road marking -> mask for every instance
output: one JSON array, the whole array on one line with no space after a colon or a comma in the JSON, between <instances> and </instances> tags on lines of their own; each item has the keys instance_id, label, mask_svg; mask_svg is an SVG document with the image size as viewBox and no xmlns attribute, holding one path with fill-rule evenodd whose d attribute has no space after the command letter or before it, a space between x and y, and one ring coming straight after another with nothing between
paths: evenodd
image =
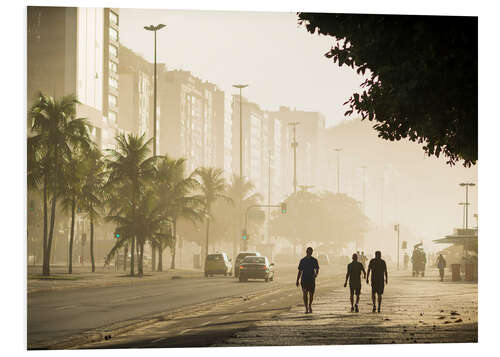
<instances>
[{"instance_id":1,"label":"road marking","mask_svg":"<svg viewBox=\"0 0 500 357\"><path fill-rule=\"evenodd\" d=\"M161 337L163 338L159 338L152 341L149 343L155 343L160 341L166 339L166 337Z\"/></svg>"},{"instance_id":2,"label":"road marking","mask_svg":"<svg viewBox=\"0 0 500 357\"><path fill-rule=\"evenodd\" d=\"M208 321L204 323L199 326L205 326L211 323L213 321Z\"/></svg>"},{"instance_id":3,"label":"road marking","mask_svg":"<svg viewBox=\"0 0 500 357\"><path fill-rule=\"evenodd\" d=\"M186 329L180 332L181 335L193 329L189 328L187 329Z\"/></svg>"},{"instance_id":4,"label":"road marking","mask_svg":"<svg viewBox=\"0 0 500 357\"><path fill-rule=\"evenodd\" d=\"M224 316L222 316L218 318L220 320L228 318L228 316L226 315Z\"/></svg>"},{"instance_id":5,"label":"road marking","mask_svg":"<svg viewBox=\"0 0 500 357\"><path fill-rule=\"evenodd\" d=\"M265 302L259 305L262 306L267 305L267 303Z\"/></svg>"},{"instance_id":6,"label":"road marking","mask_svg":"<svg viewBox=\"0 0 500 357\"><path fill-rule=\"evenodd\" d=\"M71 308L76 306L74 305L66 305L64 306L56 307L55 309L57 310L62 309L66 309Z\"/></svg>"}]
</instances>

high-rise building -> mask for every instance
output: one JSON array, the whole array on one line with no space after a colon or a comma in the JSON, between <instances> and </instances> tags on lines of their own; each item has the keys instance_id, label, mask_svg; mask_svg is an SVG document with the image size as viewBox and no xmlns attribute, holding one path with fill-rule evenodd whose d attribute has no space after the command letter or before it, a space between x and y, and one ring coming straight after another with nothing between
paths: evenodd
<instances>
[{"instance_id":1,"label":"high-rise building","mask_svg":"<svg viewBox=\"0 0 500 357\"><path fill-rule=\"evenodd\" d=\"M77 106L77 116L87 118L92 126L91 135L100 148L108 148L113 144L118 114L118 75L114 70L118 65L119 35L119 9L98 8L46 7L29 6L28 10L27 57L28 72L27 95L29 106L39 91L57 98L74 93L80 102Z\"/></svg>"},{"instance_id":2,"label":"high-rise building","mask_svg":"<svg viewBox=\"0 0 500 357\"><path fill-rule=\"evenodd\" d=\"M268 115L255 103L249 102L242 96L242 105L241 110L242 124L243 172L243 176L251 180L257 191L263 195L267 192L268 172L269 134ZM232 171L239 175L240 167L240 96L236 94L233 97L232 124Z\"/></svg>"},{"instance_id":3,"label":"high-rise building","mask_svg":"<svg viewBox=\"0 0 500 357\"><path fill-rule=\"evenodd\" d=\"M211 83L205 82L194 76L189 72L180 70L168 71L160 68L158 75L158 101L160 113L159 118L160 125L159 136L161 154L166 153L176 158L183 157L187 160L187 170L192 171L199 167L224 167L224 159L217 159L218 154L224 156L224 147L218 147L219 139L224 144L224 93Z\"/></svg>"},{"instance_id":4,"label":"high-rise building","mask_svg":"<svg viewBox=\"0 0 500 357\"><path fill-rule=\"evenodd\" d=\"M295 122L301 123L296 126L296 139L298 143L297 150L297 179L298 185L314 186L315 189L321 190L326 188L327 179L320 173L323 167L324 157L324 153L327 149L323 145L324 140L323 136L323 132L325 128L325 118L321 113L296 110L291 110L287 107L280 107L278 111L269 112L269 117L273 118L281 123L281 175L284 187L288 188L287 194L293 192L293 149L291 145L293 140L293 127L287 124Z\"/></svg>"},{"instance_id":5,"label":"high-rise building","mask_svg":"<svg viewBox=\"0 0 500 357\"><path fill-rule=\"evenodd\" d=\"M141 135L145 134L147 140L153 137L153 65L131 50L124 46L120 46L119 65L118 70L120 78L119 98L120 96L119 108L120 116L117 124L120 131Z\"/></svg>"}]
</instances>

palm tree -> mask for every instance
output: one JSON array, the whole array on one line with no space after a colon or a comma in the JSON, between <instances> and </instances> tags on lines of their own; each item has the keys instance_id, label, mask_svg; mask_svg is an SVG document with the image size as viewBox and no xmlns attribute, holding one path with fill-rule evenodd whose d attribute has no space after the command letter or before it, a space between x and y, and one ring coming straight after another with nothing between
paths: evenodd
<instances>
[{"instance_id":1,"label":"palm tree","mask_svg":"<svg viewBox=\"0 0 500 357\"><path fill-rule=\"evenodd\" d=\"M235 174L232 175L230 184L227 188L227 194L232 200L231 220L233 223L233 257L235 257L237 252L237 244L240 240L239 230L243 226L244 214L249 206L258 204L262 199L261 194L255 192L255 185L250 180ZM253 229L254 221L250 220L249 222L250 226L249 228Z\"/></svg>"},{"instance_id":2,"label":"palm tree","mask_svg":"<svg viewBox=\"0 0 500 357\"><path fill-rule=\"evenodd\" d=\"M83 167L84 177L83 184L81 188L81 205L84 212L86 212L90 220L90 252L92 268L92 272L95 272L94 241L94 225L98 220L100 216L99 211L103 203L103 194L106 174L105 169L105 164L103 160L101 152L96 149L88 151L83 162Z\"/></svg>"},{"instance_id":3,"label":"palm tree","mask_svg":"<svg viewBox=\"0 0 500 357\"><path fill-rule=\"evenodd\" d=\"M57 100L40 92L38 98L29 110L28 117L29 122L28 127L33 135L28 138L28 184L32 187L42 185L43 197L44 225L43 232L44 236L43 251L43 275L50 276L50 259L54 230L56 211L56 204L61 196L63 186L63 166L68 163L74 149L79 147L83 149L90 147L91 141L89 134L89 125L85 118L76 118L76 105L79 103L74 95L64 96ZM50 222L48 222L48 204L50 204Z\"/></svg>"},{"instance_id":4,"label":"palm tree","mask_svg":"<svg viewBox=\"0 0 500 357\"><path fill-rule=\"evenodd\" d=\"M202 203L204 213L206 222L206 231L205 254L205 258L208 254L209 238L209 231L211 216L211 209L213 204L217 201L221 199L228 202L232 202L231 198L226 195L226 183L223 177L223 170L218 168L213 168L201 167L196 170L195 174L199 179L199 187L200 193L199 197Z\"/></svg>"},{"instance_id":5,"label":"palm tree","mask_svg":"<svg viewBox=\"0 0 500 357\"><path fill-rule=\"evenodd\" d=\"M108 150L109 154L106 162L109 170L109 177L106 186L109 192L113 192L113 197L110 201L111 210L108 218L124 228L128 240L130 240L131 254L131 261L130 274L134 276L134 255L135 245L137 241L141 244L143 235L140 230L141 226L137 224L140 213L140 203L145 204L143 195L146 193L146 187L154 177L155 173L155 168L154 164L157 158L149 156L150 152L149 146L152 140L145 141L145 135L139 136L132 134L119 134L116 138L116 148ZM142 261L140 261L138 266L142 266Z\"/></svg>"},{"instance_id":6,"label":"palm tree","mask_svg":"<svg viewBox=\"0 0 500 357\"><path fill-rule=\"evenodd\" d=\"M164 214L171 223L172 231L172 239L170 243L172 254L171 269L175 269L177 229L177 222L180 217L185 218L193 222L202 219L202 213L199 209L201 205L201 198L198 196L187 196L198 187L198 183L194 178L194 173L185 178L185 164L186 160L184 158L176 159L171 159L165 156L160 163L158 169L158 196L164 204ZM163 247L160 241L159 254L160 252L159 260L158 271L162 271L162 252Z\"/></svg>"},{"instance_id":7,"label":"palm tree","mask_svg":"<svg viewBox=\"0 0 500 357\"><path fill-rule=\"evenodd\" d=\"M61 204L63 211L70 214L70 233L68 273L72 275L73 259L73 250L75 226L75 217L82 191L82 186L84 175L84 167L82 163L84 155L82 155L81 150L75 150L65 167L64 172L64 181Z\"/></svg>"}]
</instances>

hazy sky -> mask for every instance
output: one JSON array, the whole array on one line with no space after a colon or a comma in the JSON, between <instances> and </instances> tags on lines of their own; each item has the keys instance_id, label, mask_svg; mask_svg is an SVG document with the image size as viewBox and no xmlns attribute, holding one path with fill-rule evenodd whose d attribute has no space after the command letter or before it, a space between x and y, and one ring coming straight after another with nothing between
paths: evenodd
<instances>
[{"instance_id":1,"label":"hazy sky","mask_svg":"<svg viewBox=\"0 0 500 357\"><path fill-rule=\"evenodd\" d=\"M353 92L357 91L363 79L350 68L340 68L330 60L323 56L331 47L334 42L333 38L309 34L303 26L298 26L296 13L272 12L238 12L161 10L143 9L120 9L120 31L121 43L142 55L149 61L153 61L153 34L143 29L145 25L164 23L167 27L158 32L158 62L165 62L168 68L188 70L203 80L207 80L216 84L227 93L238 93L231 86L235 83L248 83L249 87L244 90L244 96L260 105L262 109L275 110L281 105L303 110L318 111L324 114L327 120L327 125L338 123L347 109L343 104Z\"/></svg>"}]
</instances>

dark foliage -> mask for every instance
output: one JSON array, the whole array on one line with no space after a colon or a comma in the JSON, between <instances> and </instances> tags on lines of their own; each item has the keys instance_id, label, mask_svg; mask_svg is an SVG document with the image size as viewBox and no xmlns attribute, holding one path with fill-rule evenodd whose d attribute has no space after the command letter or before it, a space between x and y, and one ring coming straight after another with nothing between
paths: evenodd
<instances>
[{"instance_id":1,"label":"dark foliage","mask_svg":"<svg viewBox=\"0 0 500 357\"><path fill-rule=\"evenodd\" d=\"M346 115L357 113L364 119L374 120L379 137L392 141L404 138L424 144L424 150L430 156L444 154L450 165L462 160L466 168L477 162L478 149L478 22L476 17L331 14L315 13L298 13L299 24L304 24L309 32L332 36L338 41L325 55L340 66L347 65L361 74L369 73L369 78L361 85L362 93L354 93L345 104L350 105Z\"/></svg>"}]
</instances>

